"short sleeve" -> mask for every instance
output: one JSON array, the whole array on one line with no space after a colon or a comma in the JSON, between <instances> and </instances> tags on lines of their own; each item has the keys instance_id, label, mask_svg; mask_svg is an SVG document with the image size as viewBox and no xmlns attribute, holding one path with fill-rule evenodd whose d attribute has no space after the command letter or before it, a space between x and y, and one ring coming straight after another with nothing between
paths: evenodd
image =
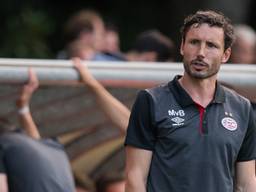
<instances>
[{"instance_id":1,"label":"short sleeve","mask_svg":"<svg viewBox=\"0 0 256 192\"><path fill-rule=\"evenodd\" d=\"M140 91L137 96L136 100L133 106L130 118L126 137L125 141L125 145L129 145L135 147L153 151L155 140L154 122L153 117L154 111L153 104L151 95L146 91Z\"/></svg>"},{"instance_id":2,"label":"short sleeve","mask_svg":"<svg viewBox=\"0 0 256 192\"><path fill-rule=\"evenodd\" d=\"M238 155L237 161L247 161L256 159L256 123L253 112L253 109L251 108L249 116L248 126L246 134L243 142Z\"/></svg>"},{"instance_id":3,"label":"short sleeve","mask_svg":"<svg viewBox=\"0 0 256 192\"><path fill-rule=\"evenodd\" d=\"M4 162L4 151L1 145L0 146L0 173L5 173L6 172Z\"/></svg>"}]
</instances>

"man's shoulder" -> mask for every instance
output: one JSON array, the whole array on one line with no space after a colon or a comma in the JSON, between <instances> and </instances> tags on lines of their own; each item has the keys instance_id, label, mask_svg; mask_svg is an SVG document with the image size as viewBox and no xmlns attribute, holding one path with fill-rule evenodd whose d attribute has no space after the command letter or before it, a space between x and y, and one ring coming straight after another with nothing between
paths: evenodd
<instances>
[{"instance_id":1,"label":"man's shoulder","mask_svg":"<svg viewBox=\"0 0 256 192\"><path fill-rule=\"evenodd\" d=\"M226 99L229 100L240 103L240 104L244 103L242 104L250 105L250 103L249 99L248 99L237 92L233 89L229 88L225 86L222 86L223 89L225 93Z\"/></svg>"},{"instance_id":2,"label":"man's shoulder","mask_svg":"<svg viewBox=\"0 0 256 192\"><path fill-rule=\"evenodd\" d=\"M16 148L16 147L20 148L24 146L26 142L26 137L25 135L21 133L11 132L6 132L8 133L3 133L0 137L0 147L3 149Z\"/></svg>"},{"instance_id":3,"label":"man's shoulder","mask_svg":"<svg viewBox=\"0 0 256 192\"><path fill-rule=\"evenodd\" d=\"M235 110L242 112L240 113L248 114L251 109L251 102L245 97L238 93L234 90L223 86L223 87L225 94L225 103L229 105L229 106Z\"/></svg>"},{"instance_id":4,"label":"man's shoulder","mask_svg":"<svg viewBox=\"0 0 256 192\"><path fill-rule=\"evenodd\" d=\"M145 89L145 93L146 92L153 97L157 97L166 96L166 94L170 93L170 90L168 86L168 83L164 83L162 84L161 84L157 86L151 88Z\"/></svg>"},{"instance_id":5,"label":"man's shoulder","mask_svg":"<svg viewBox=\"0 0 256 192\"><path fill-rule=\"evenodd\" d=\"M34 148L38 148L42 146L47 146L52 148L61 149L62 151L63 147L58 141L57 141L53 139L45 139L45 138L37 140L32 138L25 134L21 132L7 132L9 133L5 133L0 136L0 144L6 146L11 147L26 148L30 146L33 146Z\"/></svg>"},{"instance_id":6,"label":"man's shoulder","mask_svg":"<svg viewBox=\"0 0 256 192\"><path fill-rule=\"evenodd\" d=\"M20 139L18 138L22 138L25 136L21 133L11 132L5 132L7 133L3 133L0 137L0 142L3 141L1 142L5 142Z\"/></svg>"}]
</instances>

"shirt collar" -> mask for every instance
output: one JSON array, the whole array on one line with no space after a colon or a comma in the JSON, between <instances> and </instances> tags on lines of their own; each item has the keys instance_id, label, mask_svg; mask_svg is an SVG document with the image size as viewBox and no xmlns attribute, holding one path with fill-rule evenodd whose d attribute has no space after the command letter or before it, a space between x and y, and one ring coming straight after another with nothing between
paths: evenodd
<instances>
[{"instance_id":1,"label":"shirt collar","mask_svg":"<svg viewBox=\"0 0 256 192\"><path fill-rule=\"evenodd\" d=\"M195 103L188 93L185 90L180 84L178 81L182 76L178 75L176 76L175 76L173 80L168 83L168 86L170 90L173 94L178 103L183 107L185 107L191 105ZM224 89L220 84L218 81L216 84L216 88L215 92L214 97L211 103L224 103L225 101L225 94Z\"/></svg>"}]
</instances>

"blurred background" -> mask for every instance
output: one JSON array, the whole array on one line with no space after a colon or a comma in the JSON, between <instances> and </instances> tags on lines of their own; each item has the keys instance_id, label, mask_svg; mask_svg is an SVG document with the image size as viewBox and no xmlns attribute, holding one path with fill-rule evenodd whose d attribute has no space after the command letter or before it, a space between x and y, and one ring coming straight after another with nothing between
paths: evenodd
<instances>
[{"instance_id":1,"label":"blurred background","mask_svg":"<svg viewBox=\"0 0 256 192\"><path fill-rule=\"evenodd\" d=\"M255 29L256 25L255 14L256 2L251 0L228 0L224 1L218 0L189 0L191 1L181 0L177 1L173 0L139 0L135 1L121 0L75 0L71 1L63 0L57 0L53 1L47 0L11 0L7 1L0 1L0 17L1 21L0 40L0 57L45 58L55 58L59 50L62 50L65 45L64 29L67 21L70 16L82 9L93 9L100 13L105 22L109 22L115 25L118 29L120 37L120 46L122 51L126 51L130 49L137 34L148 29L156 28L169 37L174 40L176 45L179 44L179 29L185 16L199 9L211 9L221 11L226 15L232 19L233 23L241 23L250 25Z\"/></svg>"}]
</instances>

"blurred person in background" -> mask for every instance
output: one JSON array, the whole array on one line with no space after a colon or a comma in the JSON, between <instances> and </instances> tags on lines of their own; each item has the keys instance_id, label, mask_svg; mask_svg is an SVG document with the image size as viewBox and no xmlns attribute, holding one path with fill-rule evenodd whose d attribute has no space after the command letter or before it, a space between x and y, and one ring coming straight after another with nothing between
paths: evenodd
<instances>
[{"instance_id":1,"label":"blurred person in background","mask_svg":"<svg viewBox=\"0 0 256 192\"><path fill-rule=\"evenodd\" d=\"M104 47L104 35L105 31L104 22L100 15L96 11L90 10L81 10L70 17L65 27L65 35L66 46L65 50L60 51L57 56L58 59L67 59L72 57L79 56L83 59L89 60L93 58L95 53L102 51ZM86 53L87 50L90 53ZM77 52L74 51L79 51Z\"/></svg>"},{"instance_id":2,"label":"blurred person in background","mask_svg":"<svg viewBox=\"0 0 256 192\"><path fill-rule=\"evenodd\" d=\"M60 52L56 58L62 59L66 59L74 57L78 57L83 60L104 61L119 61L124 59L119 52L114 54L114 53L107 52L111 50L106 50L106 43L110 43L108 42L111 41L112 52L114 47L117 48L113 43L113 40L118 40L118 41L114 42L119 44L119 39L120 38L113 35L118 35L117 33L109 32L105 30L105 24L102 17L96 11L90 10L81 10L70 18L67 23L65 33L66 43L67 41L65 50Z\"/></svg>"},{"instance_id":3,"label":"blurred person in background","mask_svg":"<svg viewBox=\"0 0 256 192\"><path fill-rule=\"evenodd\" d=\"M111 22L107 22L105 26L105 28L104 49L103 51L107 53L119 53L120 51L120 41L119 32L117 26L116 26L112 23Z\"/></svg>"},{"instance_id":4,"label":"blurred person in background","mask_svg":"<svg viewBox=\"0 0 256 192\"><path fill-rule=\"evenodd\" d=\"M29 82L25 85L23 87L22 91L16 104L17 105L20 122L23 131L15 131L16 128L10 124L7 120L0 119L0 192L48 192L52 191L57 192L74 192L75 190L73 178L68 158L64 150L63 146L53 139L45 139L41 138L40 134L29 110L29 103L33 93L38 87L38 81L35 73L31 69L29 72Z\"/></svg>"},{"instance_id":5,"label":"blurred person in background","mask_svg":"<svg viewBox=\"0 0 256 192\"><path fill-rule=\"evenodd\" d=\"M95 96L98 105L107 117L116 127L120 129L123 135L125 135L129 120L130 110L123 104L108 92L93 76L90 72L86 65L82 64L80 58L73 58L72 60L74 67L78 72L82 83L86 86L87 90ZM124 192L125 187L125 183L124 176L120 173L107 173L97 178L95 182L96 192Z\"/></svg>"},{"instance_id":6,"label":"blurred person in background","mask_svg":"<svg viewBox=\"0 0 256 192\"><path fill-rule=\"evenodd\" d=\"M151 30L145 31L138 35L133 46L130 51L126 54L126 57L128 61L139 61L160 62L170 62L175 60L175 46L172 40L157 30L153 29L155 30Z\"/></svg>"},{"instance_id":7,"label":"blurred person in background","mask_svg":"<svg viewBox=\"0 0 256 192\"><path fill-rule=\"evenodd\" d=\"M236 40L232 47L232 51L231 56L229 61L230 63L243 64L256 64L255 62L256 42L256 34L255 30L251 27L250 26L243 24L245 25L235 25L234 27L234 31L236 36Z\"/></svg>"},{"instance_id":8,"label":"blurred person in background","mask_svg":"<svg viewBox=\"0 0 256 192\"><path fill-rule=\"evenodd\" d=\"M135 41L133 48L126 54L121 54L119 44L120 43L118 30L114 25L108 24L105 25L103 20L97 12L93 11L86 10L82 10L70 18L67 23L66 30L66 37L67 41L66 52L59 54L59 58L65 59L74 57L78 57L83 60L102 61L157 61L161 62L170 61L174 61L175 55L175 46L172 40L156 30L152 30L146 31L140 34Z\"/></svg>"},{"instance_id":9,"label":"blurred person in background","mask_svg":"<svg viewBox=\"0 0 256 192\"><path fill-rule=\"evenodd\" d=\"M96 51L103 51L104 47L104 46L105 24L102 18L99 13L93 10L82 10L72 16L68 21L66 27L66 31L67 37L71 40L69 41L75 40L79 40L84 43L86 44L90 44ZM88 24L92 27L90 39L86 38L83 34L83 26L85 25ZM70 35L73 35L73 38L70 38Z\"/></svg>"},{"instance_id":10,"label":"blurred person in background","mask_svg":"<svg viewBox=\"0 0 256 192\"><path fill-rule=\"evenodd\" d=\"M78 40L77 40L70 42L66 49L67 51L68 57L78 57L83 60L93 60L95 56L96 52L93 47Z\"/></svg>"},{"instance_id":11,"label":"blurred person in background","mask_svg":"<svg viewBox=\"0 0 256 192\"><path fill-rule=\"evenodd\" d=\"M119 32L117 26L110 22L107 22L105 25L104 45L104 50L103 48L102 54L97 54L95 58L95 60L104 60L106 56L107 57L111 58L121 61L126 61L126 59L123 53L121 53L120 48L120 39Z\"/></svg>"},{"instance_id":12,"label":"blurred person in background","mask_svg":"<svg viewBox=\"0 0 256 192\"><path fill-rule=\"evenodd\" d=\"M103 85L98 82L93 76L90 72L86 65L82 64L80 59L78 58L73 58L72 62L75 68L79 73L81 79L80 81L86 86L87 90L94 94L96 101L98 105L104 113L115 126L118 127L125 135L130 115L130 110L123 104L109 93L103 86Z\"/></svg>"}]
</instances>

